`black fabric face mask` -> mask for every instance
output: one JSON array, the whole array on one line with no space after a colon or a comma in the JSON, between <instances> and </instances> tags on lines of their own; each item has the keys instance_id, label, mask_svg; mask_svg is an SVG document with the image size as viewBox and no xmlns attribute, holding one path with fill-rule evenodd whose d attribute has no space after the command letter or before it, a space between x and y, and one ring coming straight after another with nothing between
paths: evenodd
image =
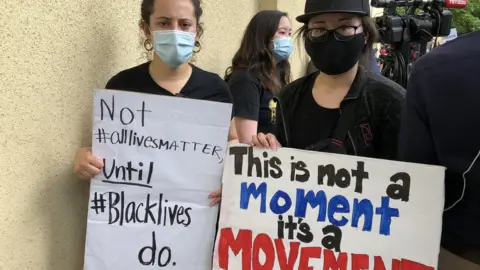
<instances>
[{"instance_id":1,"label":"black fabric face mask","mask_svg":"<svg viewBox=\"0 0 480 270\"><path fill-rule=\"evenodd\" d=\"M335 38L333 33L329 33L328 39L323 42L313 42L307 38L305 45L306 50L316 68L327 75L338 75L346 72L352 68L358 62L365 44L365 38L364 33L355 34L351 40L347 41L339 41Z\"/></svg>"}]
</instances>

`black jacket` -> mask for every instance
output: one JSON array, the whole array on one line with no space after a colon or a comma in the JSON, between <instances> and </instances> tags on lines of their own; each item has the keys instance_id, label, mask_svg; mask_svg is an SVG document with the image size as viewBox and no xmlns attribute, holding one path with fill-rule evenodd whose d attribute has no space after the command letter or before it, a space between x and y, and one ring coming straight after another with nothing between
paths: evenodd
<instances>
[{"instance_id":1,"label":"black jacket","mask_svg":"<svg viewBox=\"0 0 480 270\"><path fill-rule=\"evenodd\" d=\"M461 256L469 250L480 250L480 156L480 91L478 74L480 67L480 30L459 37L433 50L418 60L415 64L408 83L408 91L401 130L399 137L399 158L403 161L443 166L447 168L445 176L445 208L450 210L445 211L443 215L442 246L448 250ZM474 260L479 261L478 257Z\"/></svg>"},{"instance_id":2,"label":"black jacket","mask_svg":"<svg viewBox=\"0 0 480 270\"><path fill-rule=\"evenodd\" d=\"M359 68L355 79L350 90L342 102L339 109L341 114L349 106L354 106L352 123L348 125L348 131L343 142L343 151L331 151L323 149L308 149L313 150L384 159L397 159L397 141L400 123L401 109L405 95L405 89L394 82L382 76ZM306 87L307 83L314 76L318 76L318 71L297 80L286 86L280 93L277 99L277 117L276 136L281 145L290 148L289 139L295 130L291 130L291 124L298 102L302 96L313 89ZM339 122L346 120L341 115Z\"/></svg>"}]
</instances>

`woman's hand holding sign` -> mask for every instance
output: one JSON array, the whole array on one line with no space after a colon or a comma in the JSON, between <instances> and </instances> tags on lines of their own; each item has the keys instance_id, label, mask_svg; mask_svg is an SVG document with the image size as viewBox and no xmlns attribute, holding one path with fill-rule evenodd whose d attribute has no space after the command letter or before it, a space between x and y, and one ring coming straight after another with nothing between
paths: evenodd
<instances>
[{"instance_id":1,"label":"woman's hand holding sign","mask_svg":"<svg viewBox=\"0 0 480 270\"><path fill-rule=\"evenodd\" d=\"M220 203L222 195L222 188L221 186L218 190L210 194L209 195L208 197L212 199L212 203L211 201L210 206L213 206L219 203Z\"/></svg>"},{"instance_id":2,"label":"woman's hand holding sign","mask_svg":"<svg viewBox=\"0 0 480 270\"><path fill-rule=\"evenodd\" d=\"M100 173L104 165L102 160L96 157L92 154L91 147L85 147L79 149L76 154L74 164L74 174L79 178L83 180L87 180L89 181L93 178ZM208 197L212 199L211 206L218 204L221 201L222 189L221 187L214 192L210 193Z\"/></svg>"},{"instance_id":3,"label":"woman's hand holding sign","mask_svg":"<svg viewBox=\"0 0 480 270\"><path fill-rule=\"evenodd\" d=\"M258 133L258 134L253 136L252 140L252 144L257 147L264 148L266 148L274 150L281 147L281 146L274 134L269 133L267 134L262 133Z\"/></svg>"},{"instance_id":4,"label":"woman's hand holding sign","mask_svg":"<svg viewBox=\"0 0 480 270\"><path fill-rule=\"evenodd\" d=\"M74 164L74 172L77 177L84 180L90 180L94 177L100 173L104 166L103 161L99 159L92 155L91 147L85 147L79 149L76 154Z\"/></svg>"}]
</instances>

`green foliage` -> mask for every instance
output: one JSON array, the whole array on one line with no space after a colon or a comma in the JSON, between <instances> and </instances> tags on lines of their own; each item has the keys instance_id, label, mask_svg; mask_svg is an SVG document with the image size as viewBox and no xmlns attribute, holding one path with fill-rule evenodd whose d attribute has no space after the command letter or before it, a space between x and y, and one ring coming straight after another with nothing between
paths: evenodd
<instances>
[{"instance_id":1,"label":"green foliage","mask_svg":"<svg viewBox=\"0 0 480 270\"><path fill-rule=\"evenodd\" d=\"M404 15L407 11L405 7L397 7L396 10L397 14L400 15ZM415 12L415 14L419 14L423 12L423 10L421 9L416 9Z\"/></svg>"},{"instance_id":2,"label":"green foliage","mask_svg":"<svg viewBox=\"0 0 480 270\"><path fill-rule=\"evenodd\" d=\"M468 0L467 8L463 9L449 9L454 14L453 23L453 28L457 28L458 35L478 30L480 30L480 0Z\"/></svg>"}]
</instances>

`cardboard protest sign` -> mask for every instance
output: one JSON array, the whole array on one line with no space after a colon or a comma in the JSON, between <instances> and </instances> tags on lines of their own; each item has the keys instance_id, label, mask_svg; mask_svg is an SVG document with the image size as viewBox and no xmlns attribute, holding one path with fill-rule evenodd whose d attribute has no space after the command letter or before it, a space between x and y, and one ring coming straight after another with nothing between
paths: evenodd
<instances>
[{"instance_id":1,"label":"cardboard protest sign","mask_svg":"<svg viewBox=\"0 0 480 270\"><path fill-rule=\"evenodd\" d=\"M130 270L150 268L211 270L211 266L218 207L209 207L211 200L208 195L220 187L232 105L177 97L169 97L108 90L97 90L94 97L93 154L103 160L104 167L101 173L93 179L91 184L85 253L85 270Z\"/></svg>"},{"instance_id":2,"label":"cardboard protest sign","mask_svg":"<svg viewBox=\"0 0 480 270\"><path fill-rule=\"evenodd\" d=\"M240 145L235 145L230 148L226 161L223 177L223 193L219 227L214 257L214 269L248 270L263 269L309 269L330 269L419 270L436 269L438 260L444 200L444 168L432 166L289 149L267 150Z\"/></svg>"}]
</instances>

